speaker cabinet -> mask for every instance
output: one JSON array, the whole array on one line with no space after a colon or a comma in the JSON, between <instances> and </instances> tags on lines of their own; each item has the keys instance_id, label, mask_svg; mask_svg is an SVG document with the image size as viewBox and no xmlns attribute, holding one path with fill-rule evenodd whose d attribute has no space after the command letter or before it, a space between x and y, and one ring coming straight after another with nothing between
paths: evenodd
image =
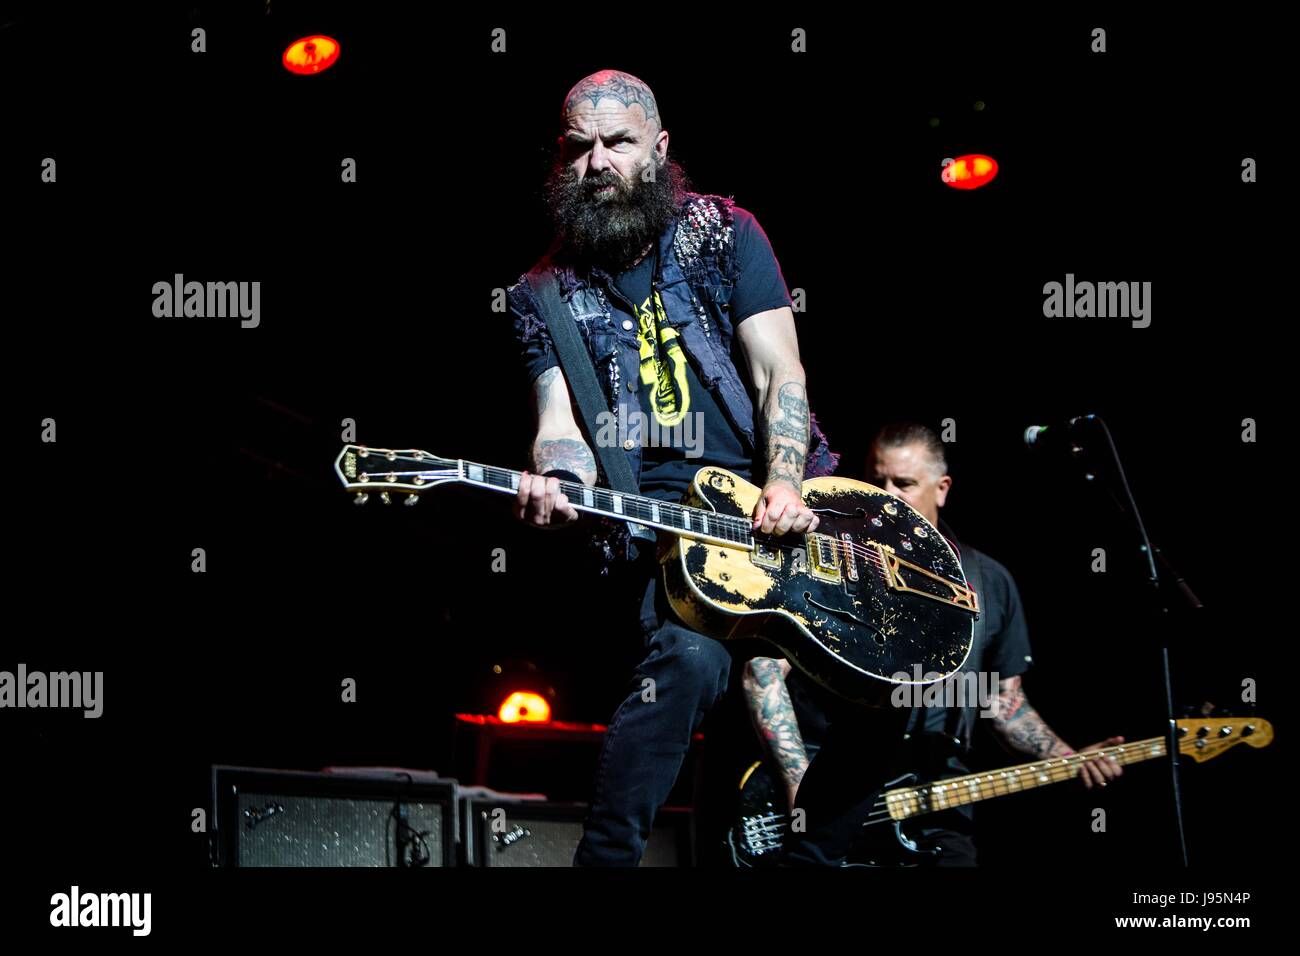
<instances>
[{"instance_id":1,"label":"speaker cabinet","mask_svg":"<svg viewBox=\"0 0 1300 956\"><path fill-rule=\"evenodd\" d=\"M569 867L582 834L582 822L587 809L586 804L483 798L462 800L461 814L463 833L461 837L469 865L485 867ZM689 811L664 808L659 811L640 865L650 867L691 866L691 815Z\"/></svg>"},{"instance_id":2,"label":"speaker cabinet","mask_svg":"<svg viewBox=\"0 0 1300 956\"><path fill-rule=\"evenodd\" d=\"M235 867L319 867L454 866L456 862L456 783L416 772L359 773L313 773L228 767L213 767L215 863Z\"/></svg>"}]
</instances>

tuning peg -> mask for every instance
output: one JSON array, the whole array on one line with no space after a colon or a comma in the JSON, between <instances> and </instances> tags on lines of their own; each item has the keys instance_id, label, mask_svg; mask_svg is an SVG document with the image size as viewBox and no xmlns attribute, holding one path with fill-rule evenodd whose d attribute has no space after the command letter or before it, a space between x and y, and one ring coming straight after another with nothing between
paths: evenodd
<instances>
[{"instance_id":1,"label":"tuning peg","mask_svg":"<svg viewBox=\"0 0 1300 956\"><path fill-rule=\"evenodd\" d=\"M354 499L355 504L360 505L364 505L368 501L369 497L368 493L359 492Z\"/></svg>"},{"instance_id":2,"label":"tuning peg","mask_svg":"<svg viewBox=\"0 0 1300 956\"><path fill-rule=\"evenodd\" d=\"M417 494L411 492L404 500L404 504L408 506L413 506L418 502L419 498Z\"/></svg>"},{"instance_id":3,"label":"tuning peg","mask_svg":"<svg viewBox=\"0 0 1300 956\"><path fill-rule=\"evenodd\" d=\"M392 499L390 494L386 491L381 493L381 501L386 505L391 504Z\"/></svg>"}]
</instances>

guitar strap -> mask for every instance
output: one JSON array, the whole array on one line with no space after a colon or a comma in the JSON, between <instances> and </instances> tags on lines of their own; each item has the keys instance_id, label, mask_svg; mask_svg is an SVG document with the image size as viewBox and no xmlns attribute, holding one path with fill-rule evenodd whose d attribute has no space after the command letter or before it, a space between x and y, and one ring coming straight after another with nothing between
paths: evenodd
<instances>
[{"instance_id":1,"label":"guitar strap","mask_svg":"<svg viewBox=\"0 0 1300 956\"><path fill-rule=\"evenodd\" d=\"M606 447L596 440L598 416L605 410L606 400L587 349L581 340L571 311L561 297L558 281L551 268L543 266L528 273L526 278L537 299L542 317L550 334L565 378L581 413L585 431L611 489L637 495L639 490L626 456L620 448ZM628 521L629 528L635 537L645 540L653 539L653 533L647 527Z\"/></svg>"}]
</instances>

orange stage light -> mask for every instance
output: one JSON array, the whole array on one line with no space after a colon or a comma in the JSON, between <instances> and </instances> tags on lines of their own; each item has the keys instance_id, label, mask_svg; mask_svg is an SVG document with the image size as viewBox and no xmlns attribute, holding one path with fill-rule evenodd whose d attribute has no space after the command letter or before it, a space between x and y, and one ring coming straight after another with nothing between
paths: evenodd
<instances>
[{"instance_id":1,"label":"orange stage light","mask_svg":"<svg viewBox=\"0 0 1300 956\"><path fill-rule=\"evenodd\" d=\"M292 73L303 75L317 74L335 64L340 54L340 45L335 39L321 35L314 35L294 41L284 52L282 59L283 65Z\"/></svg>"},{"instance_id":2,"label":"orange stage light","mask_svg":"<svg viewBox=\"0 0 1300 956\"><path fill-rule=\"evenodd\" d=\"M990 157L982 154L969 154L957 158L943 169L941 176L942 180L953 188L969 190L978 188L985 185L996 177L998 170L998 163Z\"/></svg>"},{"instance_id":3,"label":"orange stage light","mask_svg":"<svg viewBox=\"0 0 1300 956\"><path fill-rule=\"evenodd\" d=\"M550 705L544 697L535 693L518 691L509 694L501 704L498 714L499 719L505 723L528 722L549 722L551 713Z\"/></svg>"}]
</instances>

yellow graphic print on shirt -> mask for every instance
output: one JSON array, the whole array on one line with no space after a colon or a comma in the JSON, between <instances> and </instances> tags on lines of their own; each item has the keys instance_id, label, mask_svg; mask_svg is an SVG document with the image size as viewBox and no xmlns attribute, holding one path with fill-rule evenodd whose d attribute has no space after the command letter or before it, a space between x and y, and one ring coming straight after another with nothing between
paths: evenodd
<instances>
[{"instance_id":1,"label":"yellow graphic print on shirt","mask_svg":"<svg viewBox=\"0 0 1300 956\"><path fill-rule=\"evenodd\" d=\"M673 426L680 422L689 409L690 403L686 359L676 330L667 324L662 302L655 291L655 311L651 312L649 296L639 306L640 358L640 379L649 389L650 406L658 423L662 426Z\"/></svg>"}]
</instances>

